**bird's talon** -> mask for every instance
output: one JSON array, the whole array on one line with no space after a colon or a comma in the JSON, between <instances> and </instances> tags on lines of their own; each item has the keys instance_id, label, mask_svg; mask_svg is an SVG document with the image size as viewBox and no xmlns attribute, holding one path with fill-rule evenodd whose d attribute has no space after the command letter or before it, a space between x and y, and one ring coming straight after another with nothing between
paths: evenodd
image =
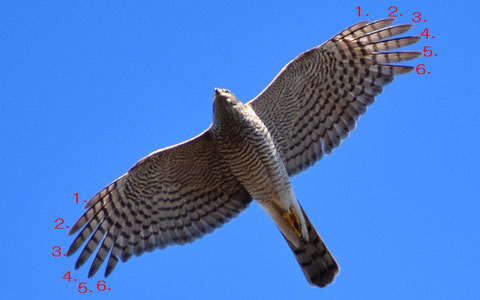
<instances>
[{"instance_id":1,"label":"bird's talon","mask_svg":"<svg viewBox=\"0 0 480 300\"><path fill-rule=\"evenodd\" d=\"M297 215L293 209L294 208L290 208L289 211L285 212L282 216L288 223L296 235L300 238L302 235L301 231L301 227L300 220Z\"/></svg>"}]
</instances>

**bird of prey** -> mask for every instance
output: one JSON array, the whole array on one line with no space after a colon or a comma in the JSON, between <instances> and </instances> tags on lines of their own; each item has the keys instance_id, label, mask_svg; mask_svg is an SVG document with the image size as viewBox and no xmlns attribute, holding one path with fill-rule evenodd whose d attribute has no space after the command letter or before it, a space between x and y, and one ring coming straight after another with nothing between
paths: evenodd
<instances>
[{"instance_id":1,"label":"bird of prey","mask_svg":"<svg viewBox=\"0 0 480 300\"><path fill-rule=\"evenodd\" d=\"M356 126L356 122L395 75L411 72L413 67L388 64L417 58L422 53L416 51L384 52L416 43L421 38L412 36L408 37L392 38L409 30L411 25L390 26L395 19L384 19L373 22L361 22L345 29L321 45L302 53L286 65L267 87L254 99L244 104L227 89L215 89L213 97L213 122L203 133L182 143L158 150L141 159L125 174L96 194L86 205L86 211L74 225L69 234L79 233L66 253L71 256L83 243L87 241L76 263L75 268L81 267L99 245L88 275L93 276L108 256L105 277L111 273L119 260L126 261L133 255L137 255L174 244L184 244L195 240L221 226L243 210L255 199L276 224L295 256L310 285L323 287L332 282L339 271L338 264L320 237L295 196L289 178L308 168L339 145Z\"/></svg>"}]
</instances>

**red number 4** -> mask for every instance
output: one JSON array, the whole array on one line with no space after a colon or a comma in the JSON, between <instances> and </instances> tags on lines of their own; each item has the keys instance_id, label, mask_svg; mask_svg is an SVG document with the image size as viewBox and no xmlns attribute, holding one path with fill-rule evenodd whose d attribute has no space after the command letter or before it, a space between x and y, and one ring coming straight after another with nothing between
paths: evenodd
<instances>
[{"instance_id":1,"label":"red number 4","mask_svg":"<svg viewBox=\"0 0 480 300\"><path fill-rule=\"evenodd\" d=\"M67 271L63 277L61 278L65 279L69 280L67 281L70 282L71 276L70 271Z\"/></svg>"},{"instance_id":2,"label":"red number 4","mask_svg":"<svg viewBox=\"0 0 480 300\"><path fill-rule=\"evenodd\" d=\"M424 36L427 40L428 39L430 35L429 34L428 28L423 29L425 30L420 34L420 36ZM432 37L433 39L433 36Z\"/></svg>"}]
</instances>

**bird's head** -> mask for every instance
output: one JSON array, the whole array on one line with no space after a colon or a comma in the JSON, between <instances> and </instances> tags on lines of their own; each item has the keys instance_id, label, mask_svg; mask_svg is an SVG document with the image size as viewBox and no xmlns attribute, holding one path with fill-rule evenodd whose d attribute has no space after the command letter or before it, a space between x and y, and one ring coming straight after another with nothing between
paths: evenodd
<instances>
[{"instance_id":1,"label":"bird's head","mask_svg":"<svg viewBox=\"0 0 480 300\"><path fill-rule=\"evenodd\" d=\"M233 114L238 111L242 109L243 103L237 99L235 95L230 91L226 89L219 88L215 88L214 92L213 101L213 109L214 119L218 119L227 117L228 119Z\"/></svg>"},{"instance_id":2,"label":"bird's head","mask_svg":"<svg viewBox=\"0 0 480 300\"><path fill-rule=\"evenodd\" d=\"M232 92L226 89L219 88L215 88L214 91L214 105L228 105L233 106L242 104L235 96Z\"/></svg>"}]
</instances>

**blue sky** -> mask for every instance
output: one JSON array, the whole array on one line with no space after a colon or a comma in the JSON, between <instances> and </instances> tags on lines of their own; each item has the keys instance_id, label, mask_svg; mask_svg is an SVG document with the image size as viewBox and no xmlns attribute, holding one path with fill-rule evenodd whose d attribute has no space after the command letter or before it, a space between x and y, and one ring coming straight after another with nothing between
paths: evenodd
<instances>
[{"instance_id":1,"label":"blue sky","mask_svg":"<svg viewBox=\"0 0 480 300\"><path fill-rule=\"evenodd\" d=\"M427 1L362 1L301 1L273 1L242 3L231 1L3 1L0 5L0 133L2 166L0 200L2 239L0 250L3 258L1 272L3 298L95 299L273 299L479 299L478 278L480 270L479 137L478 58L478 2L437 4ZM390 5L398 6L398 23L411 23L411 14L418 10L427 21L414 26L410 34L419 34L427 27L435 39L423 40L407 49L421 50L428 45L439 56L414 60L411 65L423 63L431 74L421 76L414 73L396 78L362 118L354 132L337 150L292 180L295 193L342 268L335 282L324 289L310 288L283 238L257 203L219 230L192 244L161 249L118 265L112 275L105 279L108 290L100 293L94 286L103 278L103 266L94 278L87 280L88 266L74 271L76 257L52 257L53 246L60 246L63 254L73 240L65 230L54 230L56 218L64 218L64 225L72 225L82 213L82 204L75 204L75 192L85 201L151 151L191 138L205 129L211 122L213 87L230 88L244 103L260 92L287 62L300 53L319 44L346 27L360 21L387 17ZM93 292L83 295L78 292L78 282L85 282ZM68 270L77 282L61 279ZM361 7L362 17L358 17L357 6Z\"/></svg>"}]
</instances>

